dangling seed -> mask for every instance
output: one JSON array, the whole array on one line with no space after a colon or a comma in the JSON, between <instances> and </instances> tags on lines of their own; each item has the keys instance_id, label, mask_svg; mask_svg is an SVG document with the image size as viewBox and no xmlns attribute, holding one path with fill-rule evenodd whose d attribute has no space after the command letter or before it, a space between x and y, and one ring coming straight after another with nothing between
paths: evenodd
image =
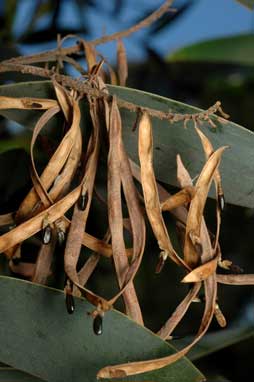
<instances>
[{"instance_id":1,"label":"dangling seed","mask_svg":"<svg viewBox=\"0 0 254 382\"><path fill-rule=\"evenodd\" d=\"M97 314L93 321L93 330L96 335L101 335L103 331L103 320L101 314Z\"/></svg>"},{"instance_id":2,"label":"dangling seed","mask_svg":"<svg viewBox=\"0 0 254 382\"><path fill-rule=\"evenodd\" d=\"M165 251L163 251L160 253L159 260L156 267L155 272L157 274L161 272L164 266L166 260L168 256L168 253Z\"/></svg>"},{"instance_id":3,"label":"dangling seed","mask_svg":"<svg viewBox=\"0 0 254 382\"><path fill-rule=\"evenodd\" d=\"M136 113L136 118L132 128L132 132L134 132L137 128L140 121L142 115L142 111L141 108L138 108L137 115Z\"/></svg>"},{"instance_id":4,"label":"dangling seed","mask_svg":"<svg viewBox=\"0 0 254 382\"><path fill-rule=\"evenodd\" d=\"M75 308L74 298L73 298L72 294L68 293L66 293L65 304L66 302L66 308L68 313L71 314L74 312Z\"/></svg>"},{"instance_id":5,"label":"dangling seed","mask_svg":"<svg viewBox=\"0 0 254 382\"><path fill-rule=\"evenodd\" d=\"M200 298L197 296L191 301L194 303L201 303L202 302Z\"/></svg>"},{"instance_id":6,"label":"dangling seed","mask_svg":"<svg viewBox=\"0 0 254 382\"><path fill-rule=\"evenodd\" d=\"M43 230L43 236L42 241L43 239L43 244L49 244L51 240L52 235L52 231L50 225L47 225Z\"/></svg>"},{"instance_id":7,"label":"dangling seed","mask_svg":"<svg viewBox=\"0 0 254 382\"><path fill-rule=\"evenodd\" d=\"M12 257L12 261L14 265L18 265L20 263L21 259L20 257Z\"/></svg>"},{"instance_id":8,"label":"dangling seed","mask_svg":"<svg viewBox=\"0 0 254 382\"><path fill-rule=\"evenodd\" d=\"M158 274L161 272L164 266L165 262L164 258L161 256L160 255L159 260L156 266L155 273Z\"/></svg>"},{"instance_id":9,"label":"dangling seed","mask_svg":"<svg viewBox=\"0 0 254 382\"><path fill-rule=\"evenodd\" d=\"M240 267L239 266L232 263L231 262L230 268L229 266L231 273L236 274L240 274L244 273L244 270Z\"/></svg>"},{"instance_id":10,"label":"dangling seed","mask_svg":"<svg viewBox=\"0 0 254 382\"><path fill-rule=\"evenodd\" d=\"M198 255L201 256L203 251L203 248L201 243L195 243L195 248Z\"/></svg>"},{"instance_id":11,"label":"dangling seed","mask_svg":"<svg viewBox=\"0 0 254 382\"><path fill-rule=\"evenodd\" d=\"M219 194L218 197L218 206L221 212L224 210L225 205L225 201L224 194Z\"/></svg>"},{"instance_id":12,"label":"dangling seed","mask_svg":"<svg viewBox=\"0 0 254 382\"><path fill-rule=\"evenodd\" d=\"M227 324L225 317L222 312L218 304L216 304L214 312L215 317L218 323L222 328L226 326Z\"/></svg>"},{"instance_id":13,"label":"dangling seed","mask_svg":"<svg viewBox=\"0 0 254 382\"><path fill-rule=\"evenodd\" d=\"M85 194L81 194L79 200L78 205L80 210L84 211L87 205L88 201L88 193L86 192Z\"/></svg>"},{"instance_id":14,"label":"dangling seed","mask_svg":"<svg viewBox=\"0 0 254 382\"><path fill-rule=\"evenodd\" d=\"M182 335L182 336L173 335L175 336L170 336L167 338L167 342L169 340L180 340L186 337L187 336Z\"/></svg>"},{"instance_id":15,"label":"dangling seed","mask_svg":"<svg viewBox=\"0 0 254 382\"><path fill-rule=\"evenodd\" d=\"M58 229L57 233L57 237L59 246L62 246L64 244L65 240L65 232L63 230L59 229Z\"/></svg>"}]
</instances>

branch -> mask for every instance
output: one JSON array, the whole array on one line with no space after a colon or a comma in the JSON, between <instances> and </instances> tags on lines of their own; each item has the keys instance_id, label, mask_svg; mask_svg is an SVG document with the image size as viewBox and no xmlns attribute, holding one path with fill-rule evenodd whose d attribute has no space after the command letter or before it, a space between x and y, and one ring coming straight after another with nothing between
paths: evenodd
<instances>
[{"instance_id":1,"label":"branch","mask_svg":"<svg viewBox=\"0 0 254 382\"><path fill-rule=\"evenodd\" d=\"M57 61L60 56L66 56L75 54L79 53L84 50L82 44L77 44L73 46L59 49L59 48L45 52L33 55L15 57L11 59L3 61L1 63L5 65L10 63L23 64L29 64L41 62ZM98 38L89 42L91 44L95 46L98 45L126 37L133 33L134 33L143 28L147 27L160 18L163 14L167 12L174 0L166 0L159 9L155 11L146 18L137 24L128 29Z\"/></svg>"},{"instance_id":2,"label":"branch","mask_svg":"<svg viewBox=\"0 0 254 382\"><path fill-rule=\"evenodd\" d=\"M134 33L143 28L147 27L153 23L169 10L169 8L172 4L174 0L166 0L162 5L162 6L155 11L146 18L140 22L130 28L129 29L114 33L114 34L104 36L91 41L91 44L96 45L94 46L101 44L109 42L115 40L121 39L128 36L133 33Z\"/></svg>"},{"instance_id":3,"label":"branch","mask_svg":"<svg viewBox=\"0 0 254 382\"><path fill-rule=\"evenodd\" d=\"M83 79L76 79L66 75L59 74L51 70L46 69L34 66L20 64L8 63L4 64L3 62L0 66L0 72L9 72L16 71L25 74L29 74L51 79L53 76L55 80L63 85L76 90L81 95L89 95L97 98L101 98L111 102L112 96L104 92L91 87L88 82ZM181 114L161 111L159 110L141 106L124 100L117 97L117 103L120 108L124 108L134 113L147 112L152 117L167 120L173 123L183 121L185 126L189 120L200 121L206 121L216 127L210 118L213 115L218 111L224 118L228 116L222 111L220 102L218 101L208 109L199 113L189 114Z\"/></svg>"}]
</instances>

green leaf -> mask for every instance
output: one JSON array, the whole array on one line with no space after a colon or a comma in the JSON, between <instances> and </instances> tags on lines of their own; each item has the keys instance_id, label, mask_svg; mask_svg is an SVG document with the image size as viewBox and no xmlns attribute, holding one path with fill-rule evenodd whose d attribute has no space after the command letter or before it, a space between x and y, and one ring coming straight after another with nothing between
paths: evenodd
<instances>
[{"instance_id":1,"label":"green leaf","mask_svg":"<svg viewBox=\"0 0 254 382\"><path fill-rule=\"evenodd\" d=\"M205 41L184 47L174 52L167 57L167 60L171 62L177 62L181 61L188 62L203 62L226 63L245 65L254 65L254 34L243 34L242 35L238 35Z\"/></svg>"},{"instance_id":2,"label":"green leaf","mask_svg":"<svg viewBox=\"0 0 254 382\"><path fill-rule=\"evenodd\" d=\"M234 123L228 121L224 124L220 123L216 116L212 119L216 123L217 129L212 131L208 123L202 123L202 129L213 144L215 149L221 146L227 145L231 146L223 155L222 161L220 166L226 201L230 203L245 206L254 207L254 189L250 180L254 175L254 169L252 165L254 158L254 134L240 126ZM204 164L204 153L199 139L196 134L191 121L185 130L182 122L171 124L164 120L153 119L154 153L154 166L157 179L165 183L177 186L176 173L176 155L180 154L182 158L183 162L190 172L193 178L199 174ZM165 111L171 111L177 113L196 113L201 111L200 109L169 99L145 92L136 90L110 86L110 92L115 94L121 98L139 105ZM137 140L138 132L132 132L132 127L134 123L135 116L134 114L122 109L123 125L124 123L123 135L127 150L133 159L138 163Z\"/></svg>"},{"instance_id":3,"label":"green leaf","mask_svg":"<svg viewBox=\"0 0 254 382\"><path fill-rule=\"evenodd\" d=\"M231 146L223 155L221 170L226 201L235 204L254 208L254 188L251 181L254 177L254 134L233 122L228 121L223 124L214 116L212 120L216 123L217 129L211 129L207 122L202 123L202 129L211 141L215 149L224 145ZM153 122L154 142L154 162L155 172L159 181L177 186L176 175L176 154L180 154L185 164L193 177L199 174L204 162L203 150L198 137L190 121L188 129L184 129L181 122L171 124L164 120L160 120L156 118ZM142 106L165 111L171 111L177 113L196 113L202 110L164 97L133 89L113 86L107 86L110 92L125 100ZM55 97L50 82L46 81L40 82L23 83L0 86L0 95L12 96L17 97L22 96L45 97ZM121 112L123 120L123 135L128 152L133 159L138 163L137 136L137 131L132 132L136 114L122 108ZM35 111L0 110L0 114L28 127L33 127L41 112Z\"/></svg>"},{"instance_id":4,"label":"green leaf","mask_svg":"<svg viewBox=\"0 0 254 382\"><path fill-rule=\"evenodd\" d=\"M40 382L43 380L31 375L22 371L13 368L7 367L1 367L0 370L0 382Z\"/></svg>"},{"instance_id":5,"label":"green leaf","mask_svg":"<svg viewBox=\"0 0 254 382\"><path fill-rule=\"evenodd\" d=\"M0 154L9 150L24 148L27 150L25 151L29 151L30 145L30 139L31 137L24 136L22 135L23 136L18 136L13 139L4 139L0 141Z\"/></svg>"},{"instance_id":6,"label":"green leaf","mask_svg":"<svg viewBox=\"0 0 254 382\"><path fill-rule=\"evenodd\" d=\"M0 335L1 339L0 356L0 361L31 374L52 382L69 381L75 382L96 381L96 374L101 367L111 364L121 363L133 360L140 360L161 357L174 352L174 348L146 329L138 325L124 315L116 311L111 311L105 314L104 321L104 333L100 336L96 336L92 329L92 318L88 314L94 308L82 298L75 298L75 311L73 315L68 315L65 308L64 295L62 291L38 285L12 278L0 276ZM187 359L184 358L174 364L162 369L122 380L141 381L152 380L158 382L187 382L203 380L203 376Z\"/></svg>"},{"instance_id":7,"label":"green leaf","mask_svg":"<svg viewBox=\"0 0 254 382\"><path fill-rule=\"evenodd\" d=\"M236 0L239 2L250 9L253 10L254 6L254 0Z\"/></svg>"}]
</instances>

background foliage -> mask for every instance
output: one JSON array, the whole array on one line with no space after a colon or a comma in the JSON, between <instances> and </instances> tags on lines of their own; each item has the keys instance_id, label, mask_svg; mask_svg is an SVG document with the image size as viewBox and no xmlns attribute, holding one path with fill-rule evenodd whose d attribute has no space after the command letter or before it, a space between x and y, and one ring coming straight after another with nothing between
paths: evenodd
<instances>
[{"instance_id":1,"label":"background foliage","mask_svg":"<svg viewBox=\"0 0 254 382\"><path fill-rule=\"evenodd\" d=\"M231 120L253 131L253 115L252 111L254 79L253 72L253 35L234 36L187 47L165 57L161 57L149 45L149 36L166 31L170 37L170 27L186 13L195 1L185 1L180 4L178 13L169 13L150 27L145 41L141 41L147 53L147 61L138 64L130 62L128 86L162 95L204 108L220 99L223 103L224 108L231 116ZM221 292L220 299L223 303L223 308L230 324L223 334L209 334L203 346L209 349L204 351L199 348L191 355L202 372L215 380L227 380L236 381L242 378L249 378L250 373L254 370L249 349L254 346L253 337L253 290L247 287L235 288L233 294L224 287ZM18 35L15 31L15 24L20 6L19 1L6 1L2 13L2 28L1 33L2 47L0 51L1 60L21 54L22 46L38 49L38 43L47 44L56 40L56 34L77 33L89 38L89 21L83 17L73 26L62 24L60 16L63 1L37 1L31 11L23 29ZM24 164L28 160L25 152L20 148L27 148L29 138L27 132L2 119L0 132L1 170L0 188L1 192L1 214L15 209L29 188L28 180L29 176L28 165L21 168L14 166L18 154ZM245 201L242 208L228 204L223 217L223 227L220 241L224 256L231 259L249 273L254 273L253 258L253 225L254 221L253 206ZM158 279L151 271L155 265L152 255L142 267L138 283L142 302L146 310L148 327L155 330L166 318L183 294L183 290L178 293L165 293L165 289L172 290L177 274L168 268ZM72 3L78 19L87 7L93 8L95 12L104 12L96 0L85 1L77 0ZM28 75L24 76L16 74L1 74L2 83L32 79ZM126 9L128 1L113 1L112 12L116 17ZM180 337L192 333L195 322L188 320L179 330ZM7 380L15 372L3 367L0 378ZM239 155L251 155L251 140L248 140L249 148L241 147ZM234 343L244 339L242 343L219 351L222 344ZM240 169L246 172L246 177L252 178L252 160L248 169ZM211 199L207 214L211 227L214 223L209 214L209 209L214 205ZM252 9L254 1L244 0L240 2ZM29 380L29 376L20 375L14 377L18 380ZM215 353L199 360L199 357L211 352ZM15 177L15 182L9 180L9 172ZM91 286L97 288L95 276ZM241 192L241 178L238 183ZM151 279L145 281L148 273ZM47 20L41 28L42 20ZM5 265L1 265L3 274ZM214 323L212 329L218 329ZM15 151L7 152L12 147ZM172 278L169 282L169 272Z\"/></svg>"}]
</instances>

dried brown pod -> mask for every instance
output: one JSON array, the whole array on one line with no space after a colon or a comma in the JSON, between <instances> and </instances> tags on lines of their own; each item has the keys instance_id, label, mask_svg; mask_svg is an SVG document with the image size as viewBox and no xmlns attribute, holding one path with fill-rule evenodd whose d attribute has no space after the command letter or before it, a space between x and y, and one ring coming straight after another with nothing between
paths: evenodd
<instances>
[{"instance_id":1,"label":"dried brown pod","mask_svg":"<svg viewBox=\"0 0 254 382\"><path fill-rule=\"evenodd\" d=\"M195 188L192 186L188 186L183 189L177 193L171 196L162 203L161 206L162 211L171 211L171 210L183 205L188 204L189 204L194 196L195 192Z\"/></svg>"},{"instance_id":2,"label":"dried brown pod","mask_svg":"<svg viewBox=\"0 0 254 382\"><path fill-rule=\"evenodd\" d=\"M201 283L199 282L200 283L195 283L181 303L178 306L174 312L159 331L156 333L163 339L168 339L178 324L182 319L187 311L190 305L195 299L201 287Z\"/></svg>"},{"instance_id":3,"label":"dried brown pod","mask_svg":"<svg viewBox=\"0 0 254 382\"><path fill-rule=\"evenodd\" d=\"M156 181L153 168L153 148L152 125L148 114L144 112L139 123L139 155L141 175L141 180L143 191L146 210L151 226L158 243L159 248L165 253L177 264L186 267L186 265L182 259L178 256L173 247L171 242L162 216Z\"/></svg>"},{"instance_id":4,"label":"dried brown pod","mask_svg":"<svg viewBox=\"0 0 254 382\"><path fill-rule=\"evenodd\" d=\"M218 257L215 257L215 258L197 267L185 276L182 280L183 283L194 283L202 281L206 279L216 271L218 261Z\"/></svg>"},{"instance_id":5,"label":"dried brown pod","mask_svg":"<svg viewBox=\"0 0 254 382\"><path fill-rule=\"evenodd\" d=\"M122 86L126 86L126 82L128 75L128 65L127 61L126 50L123 42L120 38L118 41L117 39L117 69L119 81L119 85Z\"/></svg>"},{"instance_id":6,"label":"dried brown pod","mask_svg":"<svg viewBox=\"0 0 254 382\"><path fill-rule=\"evenodd\" d=\"M220 162L221 156L226 147L220 148L211 155L202 170L195 186L195 194L191 202L187 219L186 224L186 230L184 252L184 257L185 261L191 268L195 268L199 264L200 260L200 254L197 250L196 244L200 244L200 235L201 225L203 214L204 208L213 177L215 172L218 167Z\"/></svg>"},{"instance_id":7,"label":"dried brown pod","mask_svg":"<svg viewBox=\"0 0 254 382\"><path fill-rule=\"evenodd\" d=\"M88 198L84 211L75 206L67 239L65 248L64 261L65 272L73 283L76 285L79 281L77 270L77 264L81 248L83 236L89 212L92 196L98 160L99 150L100 145L99 138L99 121L97 115L97 108L96 103L90 102L90 112L93 123L93 132L88 145L88 156L84 172L83 179L80 186L81 190L81 194L85 195L87 192Z\"/></svg>"},{"instance_id":8,"label":"dried brown pod","mask_svg":"<svg viewBox=\"0 0 254 382\"><path fill-rule=\"evenodd\" d=\"M97 378L117 378L129 376L147 372L159 369L175 362L188 353L188 352L203 336L206 332L211 322L213 316L217 293L216 283L216 279L212 276L213 278L207 283L205 287L207 296L206 301L205 308L198 334L195 338L192 343L176 353L165 357L151 360L144 361L132 362L127 363L118 365L107 366L101 369L97 374Z\"/></svg>"},{"instance_id":9,"label":"dried brown pod","mask_svg":"<svg viewBox=\"0 0 254 382\"><path fill-rule=\"evenodd\" d=\"M214 181L216 190L217 202L217 230L216 237L214 245L215 250L216 249L218 245L219 235L221 220L221 212L223 211L225 204L224 191L223 193L222 182L220 172L218 168L217 168L214 173ZM210 141L202 131L198 127L196 121L194 121L195 123L195 129L199 136L201 141L207 161L214 151L212 144Z\"/></svg>"},{"instance_id":10,"label":"dried brown pod","mask_svg":"<svg viewBox=\"0 0 254 382\"><path fill-rule=\"evenodd\" d=\"M18 98L2 96L0 96L0 109L21 109L25 110L29 109L34 110L46 110L58 106L56 100L49 99L33 98L28 97Z\"/></svg>"},{"instance_id":11,"label":"dried brown pod","mask_svg":"<svg viewBox=\"0 0 254 382\"><path fill-rule=\"evenodd\" d=\"M0 236L0 253L4 252L8 249L13 247L18 244L40 231L43 224L43 222L47 217L49 225L53 223L58 219L63 217L66 211L68 211L72 205L76 202L79 196L80 192L80 187L77 187L67 195L54 204L45 210L21 224L14 228L10 231Z\"/></svg>"},{"instance_id":12,"label":"dried brown pod","mask_svg":"<svg viewBox=\"0 0 254 382\"><path fill-rule=\"evenodd\" d=\"M128 170L124 151L123 150L121 134L121 117L116 102L115 97L113 97L110 113L109 124L109 137L108 172L108 204L109 224L112 240L113 257L119 285L122 290L123 286L126 289L122 292L124 300L127 314L137 321L143 323L142 315L132 280L129 280L126 286L126 276L129 269L128 258L127 260L123 233L123 221L121 195L121 181L123 181L123 186L128 206L131 219L135 220L136 212L132 206L134 201L129 193L130 184L127 184L126 179L121 178L121 169L128 175ZM132 220L132 229L135 239L135 248L134 261L137 256L139 260L140 250L143 252L144 243L142 237L144 236L142 233L141 240L136 236L135 232Z\"/></svg>"}]
</instances>

